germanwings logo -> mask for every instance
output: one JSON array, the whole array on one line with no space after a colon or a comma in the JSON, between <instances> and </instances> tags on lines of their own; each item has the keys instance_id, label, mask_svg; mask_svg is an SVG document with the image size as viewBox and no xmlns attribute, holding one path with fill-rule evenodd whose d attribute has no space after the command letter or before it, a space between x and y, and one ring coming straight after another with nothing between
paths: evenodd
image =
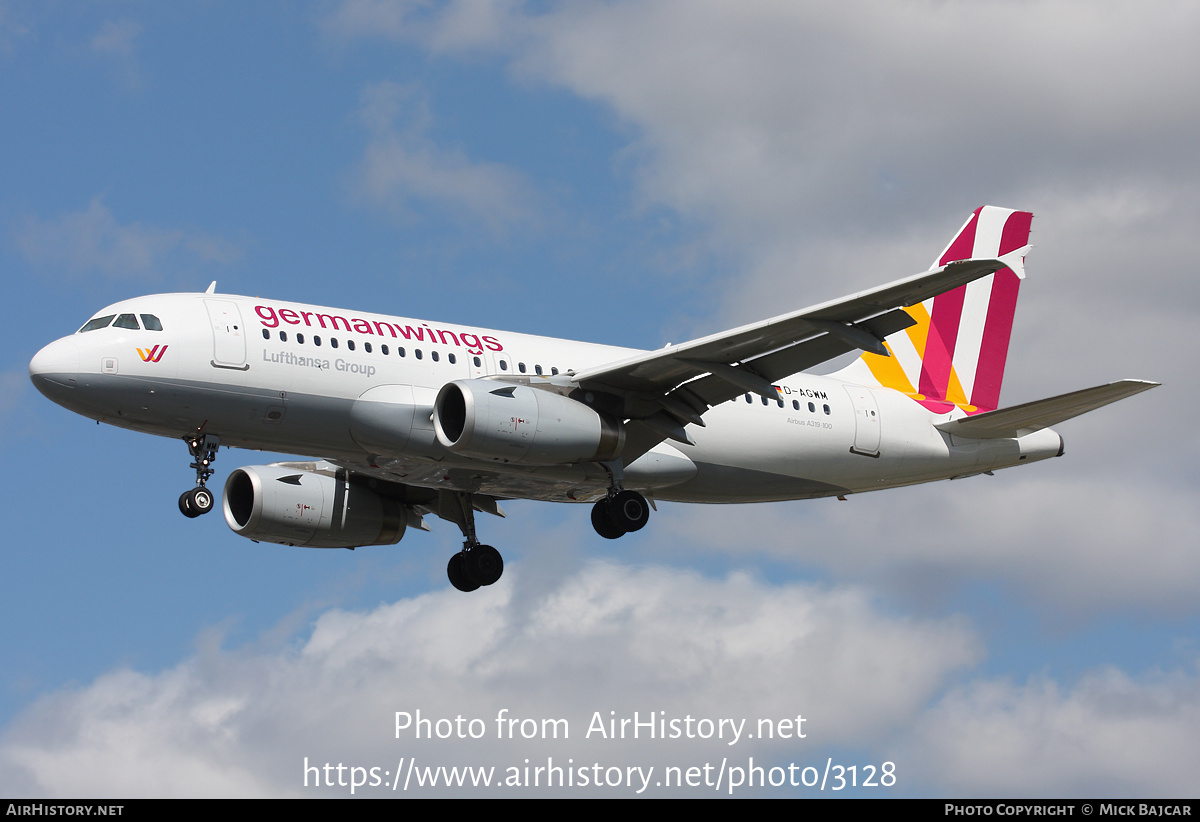
<instances>
[{"instance_id":1,"label":"germanwings logo","mask_svg":"<svg viewBox=\"0 0 1200 822\"><path fill-rule=\"evenodd\" d=\"M161 360L167 349L168 345L157 345L149 349L136 348L136 349L142 361L148 363L152 362L157 363Z\"/></svg>"}]
</instances>

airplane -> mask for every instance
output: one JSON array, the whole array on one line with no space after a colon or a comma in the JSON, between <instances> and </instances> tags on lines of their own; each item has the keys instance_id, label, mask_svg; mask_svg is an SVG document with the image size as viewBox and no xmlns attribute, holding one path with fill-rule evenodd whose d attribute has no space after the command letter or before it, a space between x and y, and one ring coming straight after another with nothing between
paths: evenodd
<instances>
[{"instance_id":1,"label":"airplane","mask_svg":"<svg viewBox=\"0 0 1200 822\"><path fill-rule=\"evenodd\" d=\"M993 471L1063 455L1063 440L1049 426L1157 386L1153 381L1123 380L1004 409L998 402L1032 219L1030 213L985 205L974 212L927 271L852 295L677 345L644 351L215 292L162 294L115 303L37 353L29 364L32 382L50 400L89 418L136 431L185 440L196 483L178 499L182 514L196 518L216 505L207 484L220 446L308 455L316 460L238 467L225 482L222 508L228 526L241 537L293 546L344 548L398 543L410 526L429 531L426 516L456 523L465 541L446 566L452 587L469 592L500 580L503 556L476 536L475 512L504 516L498 503L515 498L591 504L591 525L609 540L643 529L656 502L735 503L835 497ZM861 351L849 365L826 377L805 373L809 368Z\"/></svg>"}]
</instances>

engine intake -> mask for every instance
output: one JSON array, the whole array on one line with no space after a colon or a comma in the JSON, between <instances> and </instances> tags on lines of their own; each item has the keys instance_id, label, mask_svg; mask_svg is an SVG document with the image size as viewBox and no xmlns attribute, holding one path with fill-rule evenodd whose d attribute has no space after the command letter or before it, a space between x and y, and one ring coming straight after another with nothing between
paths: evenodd
<instances>
[{"instance_id":1,"label":"engine intake","mask_svg":"<svg viewBox=\"0 0 1200 822\"><path fill-rule=\"evenodd\" d=\"M461 380L446 384L438 394L434 409L434 425L438 441L449 450L472 457L530 465L553 465L614 459L622 452L625 440L624 423L599 413L582 403L555 393L523 385L516 385L487 380Z\"/></svg>"},{"instance_id":2,"label":"engine intake","mask_svg":"<svg viewBox=\"0 0 1200 822\"><path fill-rule=\"evenodd\" d=\"M339 469L334 476L279 464L239 468L231 473L225 485L223 507L226 522L235 533L251 539L288 545L321 548L349 548L367 545L399 543L406 529L407 517L403 504L347 479L347 472Z\"/></svg>"}]
</instances>

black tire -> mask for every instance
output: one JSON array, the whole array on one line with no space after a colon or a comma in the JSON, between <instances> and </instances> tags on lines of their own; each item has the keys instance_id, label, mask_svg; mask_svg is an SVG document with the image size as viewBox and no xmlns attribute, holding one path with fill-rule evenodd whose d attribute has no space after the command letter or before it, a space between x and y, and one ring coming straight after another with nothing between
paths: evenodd
<instances>
[{"instance_id":1,"label":"black tire","mask_svg":"<svg viewBox=\"0 0 1200 822\"><path fill-rule=\"evenodd\" d=\"M591 514L591 520L594 528L599 535L607 539L616 539L624 535L625 531L613 522L610 512L608 499L602 499L593 506Z\"/></svg>"},{"instance_id":2,"label":"black tire","mask_svg":"<svg viewBox=\"0 0 1200 822\"><path fill-rule=\"evenodd\" d=\"M464 555L461 551L453 555L450 559L447 568L447 575L452 586L460 591L466 592L470 592L480 588L479 584L468 578L464 568Z\"/></svg>"},{"instance_id":3,"label":"black tire","mask_svg":"<svg viewBox=\"0 0 1200 822\"><path fill-rule=\"evenodd\" d=\"M630 490L626 490L617 494L610 502L609 516L615 525L627 533L638 531L645 526L648 521L650 510L647 501L640 493Z\"/></svg>"},{"instance_id":4,"label":"black tire","mask_svg":"<svg viewBox=\"0 0 1200 822\"><path fill-rule=\"evenodd\" d=\"M503 560L499 551L490 545L478 545L465 552L463 565L468 577L482 586L492 585L499 580L503 572L504 566Z\"/></svg>"},{"instance_id":5,"label":"black tire","mask_svg":"<svg viewBox=\"0 0 1200 822\"><path fill-rule=\"evenodd\" d=\"M181 495L178 502L180 512L185 516L189 518L194 518L200 515L198 512L194 511L191 505L192 490L188 490Z\"/></svg>"},{"instance_id":6,"label":"black tire","mask_svg":"<svg viewBox=\"0 0 1200 822\"><path fill-rule=\"evenodd\" d=\"M198 487L190 493L189 503L196 516L202 515L208 513L213 509L215 500L211 491L205 487Z\"/></svg>"}]
</instances>

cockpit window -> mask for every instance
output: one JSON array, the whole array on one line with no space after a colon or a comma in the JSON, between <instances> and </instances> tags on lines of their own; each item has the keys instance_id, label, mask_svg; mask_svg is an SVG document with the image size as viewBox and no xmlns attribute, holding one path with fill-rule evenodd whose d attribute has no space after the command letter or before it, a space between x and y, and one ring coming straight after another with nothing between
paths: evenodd
<instances>
[{"instance_id":1,"label":"cockpit window","mask_svg":"<svg viewBox=\"0 0 1200 822\"><path fill-rule=\"evenodd\" d=\"M87 322L78 332L83 333L107 327L113 320L116 315L109 315L95 318Z\"/></svg>"},{"instance_id":2,"label":"cockpit window","mask_svg":"<svg viewBox=\"0 0 1200 822\"><path fill-rule=\"evenodd\" d=\"M144 329L150 331L162 331L163 327L160 321L155 315L147 314L141 314L140 316Z\"/></svg>"},{"instance_id":3,"label":"cockpit window","mask_svg":"<svg viewBox=\"0 0 1200 822\"><path fill-rule=\"evenodd\" d=\"M120 314L114 324L114 327L135 330L140 330L140 326L134 314Z\"/></svg>"}]
</instances>

